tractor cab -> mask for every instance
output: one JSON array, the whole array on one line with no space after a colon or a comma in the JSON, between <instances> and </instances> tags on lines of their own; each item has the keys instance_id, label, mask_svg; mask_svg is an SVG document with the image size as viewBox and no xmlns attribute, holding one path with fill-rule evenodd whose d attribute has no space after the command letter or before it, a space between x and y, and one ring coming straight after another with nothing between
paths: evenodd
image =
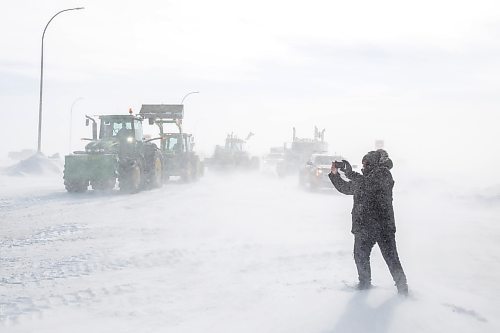
<instances>
[{"instance_id":1,"label":"tractor cab","mask_svg":"<svg viewBox=\"0 0 500 333\"><path fill-rule=\"evenodd\" d=\"M165 148L164 150L166 154L184 154L189 153L193 151L194 142L194 138L191 134L183 133L165 133L162 137L164 142Z\"/></svg>"},{"instance_id":2,"label":"tractor cab","mask_svg":"<svg viewBox=\"0 0 500 333\"><path fill-rule=\"evenodd\" d=\"M116 152L126 153L134 149L137 144L141 144L143 140L142 119L132 115L101 115L99 118L99 134L97 131L97 122L94 118L87 116L86 124L89 125L90 121L92 121L92 139L84 139L90 141L86 146L84 151L87 153L118 153Z\"/></svg>"},{"instance_id":3,"label":"tractor cab","mask_svg":"<svg viewBox=\"0 0 500 333\"><path fill-rule=\"evenodd\" d=\"M161 150L164 156L167 176L179 177L184 181L190 181L196 179L203 174L203 165L199 157L193 150L194 144L194 137L190 134L183 132L182 123L184 116L184 106L181 104L143 104L139 114L144 119L148 119L149 125L156 125L159 130L159 136L147 141L160 140ZM177 130L171 131L171 124L175 126Z\"/></svg>"},{"instance_id":4,"label":"tractor cab","mask_svg":"<svg viewBox=\"0 0 500 333\"><path fill-rule=\"evenodd\" d=\"M131 115L114 115L110 116L106 115L107 116L100 116L100 124L99 139L114 139L123 140L130 142L134 140L138 141L142 141L143 137L142 123L142 119Z\"/></svg>"},{"instance_id":5,"label":"tractor cab","mask_svg":"<svg viewBox=\"0 0 500 333\"><path fill-rule=\"evenodd\" d=\"M229 152L243 152L244 150L244 144L247 142L237 137L233 134L232 133L227 135L225 142L225 150Z\"/></svg>"}]
</instances>

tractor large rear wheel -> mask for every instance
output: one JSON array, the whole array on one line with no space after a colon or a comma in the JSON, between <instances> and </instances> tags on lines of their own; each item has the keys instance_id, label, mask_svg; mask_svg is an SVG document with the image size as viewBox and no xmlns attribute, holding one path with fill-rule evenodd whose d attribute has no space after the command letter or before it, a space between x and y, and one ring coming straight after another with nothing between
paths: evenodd
<instances>
[{"instance_id":1,"label":"tractor large rear wheel","mask_svg":"<svg viewBox=\"0 0 500 333\"><path fill-rule=\"evenodd\" d=\"M160 157L156 156L155 157L153 163L153 165L151 165L151 168L148 181L150 187L153 188L158 188L162 187L163 183L163 168L162 163Z\"/></svg>"},{"instance_id":2,"label":"tractor large rear wheel","mask_svg":"<svg viewBox=\"0 0 500 333\"><path fill-rule=\"evenodd\" d=\"M186 183L191 181L193 177L193 168L191 163L187 163L181 175L181 180Z\"/></svg>"},{"instance_id":3,"label":"tractor large rear wheel","mask_svg":"<svg viewBox=\"0 0 500 333\"><path fill-rule=\"evenodd\" d=\"M198 164L199 169L198 173L199 177L204 176L205 170L205 162L203 161L199 161L199 166Z\"/></svg>"},{"instance_id":4,"label":"tractor large rear wheel","mask_svg":"<svg viewBox=\"0 0 500 333\"><path fill-rule=\"evenodd\" d=\"M191 165L192 173L192 180L196 181L197 180L199 179L200 175L200 162L198 158L193 158Z\"/></svg>"}]
</instances>

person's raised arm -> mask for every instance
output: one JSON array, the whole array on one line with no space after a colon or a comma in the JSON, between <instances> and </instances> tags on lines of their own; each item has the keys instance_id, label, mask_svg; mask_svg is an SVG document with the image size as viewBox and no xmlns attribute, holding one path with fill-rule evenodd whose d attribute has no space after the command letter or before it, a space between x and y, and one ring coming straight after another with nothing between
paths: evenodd
<instances>
[{"instance_id":1,"label":"person's raised arm","mask_svg":"<svg viewBox=\"0 0 500 333\"><path fill-rule=\"evenodd\" d=\"M337 190L342 193L348 195L352 195L354 194L352 182L343 180L338 172L338 170L335 166L335 162L332 162L332 165L330 174L328 175L332 183Z\"/></svg>"},{"instance_id":2,"label":"person's raised arm","mask_svg":"<svg viewBox=\"0 0 500 333\"><path fill-rule=\"evenodd\" d=\"M350 180L354 180L362 176L360 173L353 171L351 164L346 160L342 160L343 164L343 166L340 170L344 172L345 176Z\"/></svg>"}]
</instances>

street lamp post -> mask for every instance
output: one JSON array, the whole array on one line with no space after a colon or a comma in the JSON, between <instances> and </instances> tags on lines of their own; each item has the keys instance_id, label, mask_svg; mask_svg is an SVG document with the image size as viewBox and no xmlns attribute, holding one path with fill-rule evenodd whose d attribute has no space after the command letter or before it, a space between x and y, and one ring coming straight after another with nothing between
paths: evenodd
<instances>
[{"instance_id":1,"label":"street lamp post","mask_svg":"<svg viewBox=\"0 0 500 333\"><path fill-rule=\"evenodd\" d=\"M185 99L190 95L192 94L196 94L200 92L198 91L194 91L187 93L182 99L181 104L183 104Z\"/></svg>"},{"instance_id":2,"label":"street lamp post","mask_svg":"<svg viewBox=\"0 0 500 333\"><path fill-rule=\"evenodd\" d=\"M83 7L78 7L76 8L71 8L62 10L53 15L46 25L43 31L42 37L41 48L41 59L40 82L40 86L39 107L39 111L38 134L38 141L37 152L41 154L41 139L42 117L42 107L43 77L44 43L44 37L47 29L52 20L58 15L64 12L74 10L80 10L85 8Z\"/></svg>"},{"instance_id":3,"label":"street lamp post","mask_svg":"<svg viewBox=\"0 0 500 333\"><path fill-rule=\"evenodd\" d=\"M200 92L198 91L193 91L188 93L182 98L181 105L185 104L184 103L184 101L189 95L193 94L197 94Z\"/></svg>"},{"instance_id":4,"label":"street lamp post","mask_svg":"<svg viewBox=\"0 0 500 333\"><path fill-rule=\"evenodd\" d=\"M75 99L72 104L71 106L70 113L70 117L69 140L69 151L71 154L72 146L72 134L73 112L73 108L75 104L79 101L83 99L83 97L78 97L80 98Z\"/></svg>"}]
</instances>

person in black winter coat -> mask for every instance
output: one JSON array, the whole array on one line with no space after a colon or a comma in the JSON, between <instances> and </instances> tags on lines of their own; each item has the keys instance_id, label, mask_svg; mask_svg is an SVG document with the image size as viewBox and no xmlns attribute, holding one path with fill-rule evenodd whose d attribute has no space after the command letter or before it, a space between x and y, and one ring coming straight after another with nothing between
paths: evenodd
<instances>
[{"instance_id":1,"label":"person in black winter coat","mask_svg":"<svg viewBox=\"0 0 500 333\"><path fill-rule=\"evenodd\" d=\"M344 167L340 169L350 181L346 181L341 177L333 162L329 177L335 188L341 193L354 196L354 201L352 213L352 232L355 236L354 247L354 257L358 272L359 281L358 289L367 289L371 287L370 254L373 246L377 243L388 266L399 293L404 295L408 294L407 280L398 256L395 239L396 230L392 200L392 191L394 183L390 170L393 165L386 151L381 149L370 152L364 156L362 161L363 165L362 174L353 171L349 162L344 160Z\"/></svg>"}]
</instances>

